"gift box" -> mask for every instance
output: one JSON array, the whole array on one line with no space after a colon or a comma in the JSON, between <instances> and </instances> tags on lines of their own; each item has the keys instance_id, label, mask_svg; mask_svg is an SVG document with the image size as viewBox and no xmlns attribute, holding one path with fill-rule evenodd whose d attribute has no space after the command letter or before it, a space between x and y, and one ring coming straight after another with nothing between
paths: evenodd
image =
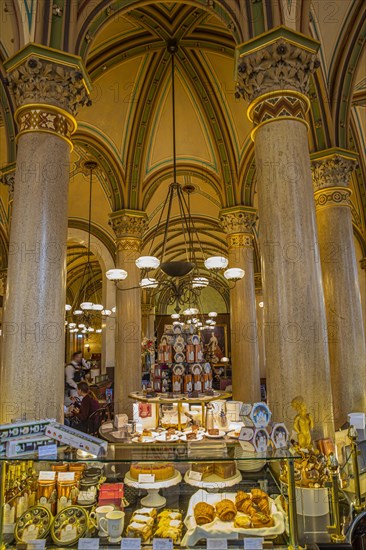
<instances>
[{"instance_id":1,"label":"gift box","mask_svg":"<svg viewBox=\"0 0 366 550\"><path fill-rule=\"evenodd\" d=\"M44 435L46 429L49 424L55 422L57 419L45 419L37 421L36 420L30 421L18 422L10 424L6 424L0 425L0 442L8 441L12 439L17 438L24 436L28 436L35 435L35 436Z\"/></svg>"},{"instance_id":2,"label":"gift box","mask_svg":"<svg viewBox=\"0 0 366 550\"><path fill-rule=\"evenodd\" d=\"M12 439L6 442L6 457L10 458L29 454L33 454L37 452L40 447L47 445L53 444L53 440L43 435L37 435L39 436L20 437L16 439Z\"/></svg>"},{"instance_id":3,"label":"gift box","mask_svg":"<svg viewBox=\"0 0 366 550\"><path fill-rule=\"evenodd\" d=\"M186 347L186 359L188 363L193 363L195 360L195 346L191 344L188 344Z\"/></svg>"},{"instance_id":4,"label":"gift box","mask_svg":"<svg viewBox=\"0 0 366 550\"><path fill-rule=\"evenodd\" d=\"M108 505L113 505L119 509L123 509L124 485L123 483L105 483L100 486L98 504L99 506Z\"/></svg>"},{"instance_id":5,"label":"gift box","mask_svg":"<svg viewBox=\"0 0 366 550\"><path fill-rule=\"evenodd\" d=\"M106 453L108 445L107 441L105 441L67 426L57 423L47 426L45 435L55 440L60 443L79 449L98 456Z\"/></svg>"}]
</instances>

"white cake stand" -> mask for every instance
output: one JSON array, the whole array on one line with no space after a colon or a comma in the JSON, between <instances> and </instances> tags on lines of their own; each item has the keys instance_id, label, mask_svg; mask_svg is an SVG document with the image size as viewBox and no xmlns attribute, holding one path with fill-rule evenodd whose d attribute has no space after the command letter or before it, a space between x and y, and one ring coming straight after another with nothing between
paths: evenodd
<instances>
[{"instance_id":1,"label":"white cake stand","mask_svg":"<svg viewBox=\"0 0 366 550\"><path fill-rule=\"evenodd\" d=\"M166 480L162 481L157 481L153 483L140 483L131 477L129 472L125 475L124 482L129 486L146 490L148 492L147 496L141 499L141 504L146 507L159 508L166 505L166 499L159 494L160 489L168 488L176 485L180 483L182 479L181 473L175 470L174 476Z\"/></svg>"},{"instance_id":2,"label":"white cake stand","mask_svg":"<svg viewBox=\"0 0 366 550\"><path fill-rule=\"evenodd\" d=\"M185 475L184 480L187 484L203 489L222 489L234 486L242 481L242 476L240 471L237 469L235 475L230 477L231 478L224 479L220 477L215 474L208 476L203 480L195 480L190 478L189 475L190 470L188 470Z\"/></svg>"}]
</instances>

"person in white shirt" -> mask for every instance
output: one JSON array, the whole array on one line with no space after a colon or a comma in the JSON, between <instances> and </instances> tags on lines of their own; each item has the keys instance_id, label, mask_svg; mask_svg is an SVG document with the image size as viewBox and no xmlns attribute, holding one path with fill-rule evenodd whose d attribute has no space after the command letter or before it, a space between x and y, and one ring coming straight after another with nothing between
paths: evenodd
<instances>
[{"instance_id":1,"label":"person in white shirt","mask_svg":"<svg viewBox=\"0 0 366 550\"><path fill-rule=\"evenodd\" d=\"M65 368L65 377L66 395L70 398L76 397L78 395L77 390L77 384L81 381L82 375L81 365L82 363L82 352L75 352L72 356L70 363L67 364Z\"/></svg>"}]
</instances>

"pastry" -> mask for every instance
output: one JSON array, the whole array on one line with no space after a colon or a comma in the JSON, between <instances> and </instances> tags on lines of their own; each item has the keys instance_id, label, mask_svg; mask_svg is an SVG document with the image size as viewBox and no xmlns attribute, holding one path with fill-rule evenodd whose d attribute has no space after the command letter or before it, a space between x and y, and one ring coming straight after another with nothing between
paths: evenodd
<instances>
[{"instance_id":1,"label":"pastry","mask_svg":"<svg viewBox=\"0 0 366 550\"><path fill-rule=\"evenodd\" d=\"M204 479L209 476L213 474L215 470L215 466L213 464L209 463L192 463L191 466L191 471L202 473L202 479Z\"/></svg>"},{"instance_id":2,"label":"pastry","mask_svg":"<svg viewBox=\"0 0 366 550\"><path fill-rule=\"evenodd\" d=\"M134 513L131 519L131 522L135 522L140 523L151 526L151 528L154 524L154 518L144 515Z\"/></svg>"},{"instance_id":3,"label":"pastry","mask_svg":"<svg viewBox=\"0 0 366 550\"><path fill-rule=\"evenodd\" d=\"M270 515L270 510L268 497L267 496L260 499L260 500L256 502L256 505L263 514Z\"/></svg>"},{"instance_id":4,"label":"pastry","mask_svg":"<svg viewBox=\"0 0 366 550\"><path fill-rule=\"evenodd\" d=\"M238 491L238 492L235 499L235 503L238 510L241 511L242 506L246 500L251 502L252 495L243 491Z\"/></svg>"},{"instance_id":5,"label":"pastry","mask_svg":"<svg viewBox=\"0 0 366 550\"><path fill-rule=\"evenodd\" d=\"M131 522L127 528L126 533L127 537L136 538L141 538L145 543L152 535L152 529L153 528L148 525L135 522Z\"/></svg>"},{"instance_id":6,"label":"pastry","mask_svg":"<svg viewBox=\"0 0 366 550\"><path fill-rule=\"evenodd\" d=\"M234 476L236 473L236 467L235 462L231 461L227 462L221 462L215 463L214 469L214 473L220 477L224 479L227 479Z\"/></svg>"},{"instance_id":7,"label":"pastry","mask_svg":"<svg viewBox=\"0 0 366 550\"><path fill-rule=\"evenodd\" d=\"M144 429L141 435L145 437L151 437L152 435L152 431L147 429Z\"/></svg>"},{"instance_id":8,"label":"pastry","mask_svg":"<svg viewBox=\"0 0 366 550\"><path fill-rule=\"evenodd\" d=\"M240 511L243 512L243 513L251 516L257 513L257 511L253 504L251 500L246 500L241 504L240 509Z\"/></svg>"},{"instance_id":9,"label":"pastry","mask_svg":"<svg viewBox=\"0 0 366 550\"><path fill-rule=\"evenodd\" d=\"M274 526L274 522L273 518L269 515L264 514L257 512L259 513L254 514L251 516L252 526L254 528L260 528L264 527L266 528Z\"/></svg>"},{"instance_id":10,"label":"pastry","mask_svg":"<svg viewBox=\"0 0 366 550\"><path fill-rule=\"evenodd\" d=\"M214 520L215 516L215 511L214 507L207 503L203 502L200 502L195 505L194 510L194 514L197 525L202 525L210 523Z\"/></svg>"},{"instance_id":11,"label":"pastry","mask_svg":"<svg viewBox=\"0 0 366 550\"><path fill-rule=\"evenodd\" d=\"M252 523L251 520L251 518L247 515L236 515L234 521L234 527L238 528L242 528L247 529L245 528L250 528Z\"/></svg>"},{"instance_id":12,"label":"pastry","mask_svg":"<svg viewBox=\"0 0 366 550\"><path fill-rule=\"evenodd\" d=\"M142 508L135 511L134 514L138 514L151 517L154 518L157 516L157 512L155 508Z\"/></svg>"},{"instance_id":13,"label":"pastry","mask_svg":"<svg viewBox=\"0 0 366 550\"><path fill-rule=\"evenodd\" d=\"M177 512L169 510L165 510L159 514L158 515L158 521L164 520L168 518L170 520L182 520L182 514L179 512Z\"/></svg>"},{"instance_id":14,"label":"pastry","mask_svg":"<svg viewBox=\"0 0 366 550\"><path fill-rule=\"evenodd\" d=\"M230 500L228 499L224 499L222 500L216 504L216 513L220 520L225 521L232 521L236 515L237 511L235 504Z\"/></svg>"},{"instance_id":15,"label":"pastry","mask_svg":"<svg viewBox=\"0 0 366 550\"><path fill-rule=\"evenodd\" d=\"M186 436L186 440L188 441L193 440L197 440L197 434L192 432L193 433L187 433Z\"/></svg>"},{"instance_id":16,"label":"pastry","mask_svg":"<svg viewBox=\"0 0 366 550\"><path fill-rule=\"evenodd\" d=\"M253 502L256 502L265 497L268 498L268 496L265 492L260 489L256 488L255 488L251 490L251 491Z\"/></svg>"},{"instance_id":17,"label":"pastry","mask_svg":"<svg viewBox=\"0 0 366 550\"><path fill-rule=\"evenodd\" d=\"M208 429L208 434L211 435L217 435L218 437L219 433L219 429L213 428L212 429Z\"/></svg>"},{"instance_id":18,"label":"pastry","mask_svg":"<svg viewBox=\"0 0 366 550\"><path fill-rule=\"evenodd\" d=\"M181 537L181 529L176 528L172 527L168 527L164 525L158 527L154 534L154 537L161 538L168 538L172 539L173 543L177 544L179 540Z\"/></svg>"},{"instance_id":19,"label":"pastry","mask_svg":"<svg viewBox=\"0 0 366 550\"><path fill-rule=\"evenodd\" d=\"M136 463L131 465L130 471L130 475L132 479L138 480L140 474L150 474L155 476L155 481L160 481L168 479L174 476L174 466L169 463Z\"/></svg>"}]
</instances>

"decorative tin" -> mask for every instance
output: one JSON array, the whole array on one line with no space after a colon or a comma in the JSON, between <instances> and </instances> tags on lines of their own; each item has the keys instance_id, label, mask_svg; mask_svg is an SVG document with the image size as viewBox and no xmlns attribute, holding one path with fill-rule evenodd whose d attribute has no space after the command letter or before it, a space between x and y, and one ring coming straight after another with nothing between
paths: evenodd
<instances>
[{"instance_id":1,"label":"decorative tin","mask_svg":"<svg viewBox=\"0 0 366 550\"><path fill-rule=\"evenodd\" d=\"M21 516L16 522L14 534L17 542L26 542L30 540L45 539L49 532L52 521L52 515L49 509L45 507L36 505L30 508L24 513Z\"/></svg>"},{"instance_id":2,"label":"decorative tin","mask_svg":"<svg viewBox=\"0 0 366 550\"><path fill-rule=\"evenodd\" d=\"M51 536L54 543L58 546L68 546L75 545L80 538L85 536L88 530L88 515L85 509L79 506L71 506L65 508L56 516L51 528Z\"/></svg>"}]
</instances>

